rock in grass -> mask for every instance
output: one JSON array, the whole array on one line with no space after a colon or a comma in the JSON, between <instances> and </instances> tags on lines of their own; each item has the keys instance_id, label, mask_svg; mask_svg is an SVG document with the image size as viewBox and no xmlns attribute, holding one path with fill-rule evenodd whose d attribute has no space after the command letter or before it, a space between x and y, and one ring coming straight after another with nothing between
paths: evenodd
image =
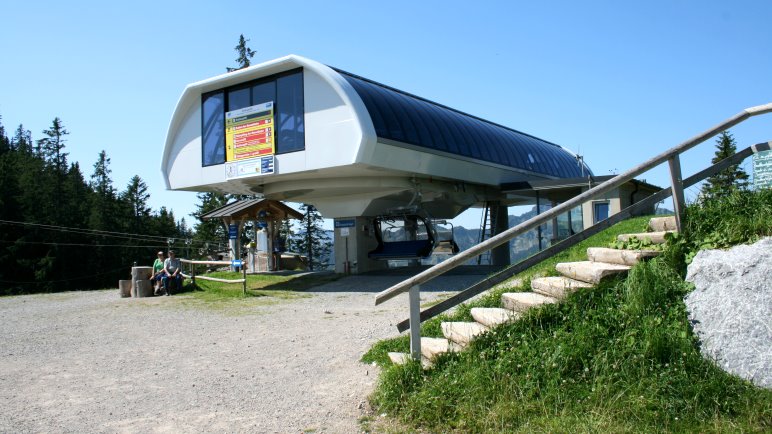
<instances>
[{"instance_id":1,"label":"rock in grass","mask_svg":"<svg viewBox=\"0 0 772 434\"><path fill-rule=\"evenodd\" d=\"M727 250L708 250L700 251L689 266L686 280L694 283L696 289L684 298L692 326L700 341L702 355L714 361L724 370L748 380L760 387L772 389L772 278L772 238L766 238L754 244L737 246Z\"/></svg>"}]
</instances>

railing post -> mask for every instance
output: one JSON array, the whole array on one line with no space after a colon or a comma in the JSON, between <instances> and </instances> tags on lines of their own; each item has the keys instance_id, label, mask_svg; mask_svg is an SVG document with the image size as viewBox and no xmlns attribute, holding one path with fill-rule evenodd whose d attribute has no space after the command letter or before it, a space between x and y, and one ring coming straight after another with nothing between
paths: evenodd
<instances>
[{"instance_id":1,"label":"railing post","mask_svg":"<svg viewBox=\"0 0 772 434\"><path fill-rule=\"evenodd\" d=\"M411 356L414 360L419 361L421 360L421 342L420 329L421 325L420 316L420 285L414 285L409 290L409 299L410 315L409 319L410 327L410 344Z\"/></svg>"},{"instance_id":2,"label":"railing post","mask_svg":"<svg viewBox=\"0 0 772 434\"><path fill-rule=\"evenodd\" d=\"M685 207L685 203L679 154L674 154L668 161L670 169L672 194L676 224L676 228L678 232L682 231L681 219Z\"/></svg>"},{"instance_id":3,"label":"railing post","mask_svg":"<svg viewBox=\"0 0 772 434\"><path fill-rule=\"evenodd\" d=\"M243 265L245 265L242 261L242 265L243 281L243 294L246 295L247 293L247 284L246 267Z\"/></svg>"}]
</instances>

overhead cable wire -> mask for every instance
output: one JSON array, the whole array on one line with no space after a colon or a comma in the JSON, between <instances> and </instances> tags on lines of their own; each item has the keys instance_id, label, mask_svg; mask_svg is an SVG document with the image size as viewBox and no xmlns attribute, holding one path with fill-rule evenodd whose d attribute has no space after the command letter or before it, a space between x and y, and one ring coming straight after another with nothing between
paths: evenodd
<instances>
[{"instance_id":1,"label":"overhead cable wire","mask_svg":"<svg viewBox=\"0 0 772 434\"><path fill-rule=\"evenodd\" d=\"M0 240L0 243L13 244L40 245L70 246L97 247L110 247L133 248L167 248L169 245L142 245L120 244L97 244L75 243L42 242L28 241L12 241ZM188 246L183 246L182 250Z\"/></svg>"},{"instance_id":2,"label":"overhead cable wire","mask_svg":"<svg viewBox=\"0 0 772 434\"><path fill-rule=\"evenodd\" d=\"M54 280L36 281L12 281L8 280L0 279L0 282L4 283L19 284L36 284L55 283L87 279L110 274L126 269L126 267L122 267L110 270L99 273L87 275L79 277L63 279Z\"/></svg>"},{"instance_id":3,"label":"overhead cable wire","mask_svg":"<svg viewBox=\"0 0 772 434\"><path fill-rule=\"evenodd\" d=\"M185 241L190 239L192 243L210 243L214 244L221 243L220 241L204 240L193 240L189 238L174 237L155 235L144 235L120 232L109 231L105 231L93 229L75 228L35 223L4 220L0 220L0 224L4 224L24 226L31 226L49 230L57 230L63 232L71 232L85 235L100 236L108 236L118 238L143 240L148 241L168 240Z\"/></svg>"}]
</instances>

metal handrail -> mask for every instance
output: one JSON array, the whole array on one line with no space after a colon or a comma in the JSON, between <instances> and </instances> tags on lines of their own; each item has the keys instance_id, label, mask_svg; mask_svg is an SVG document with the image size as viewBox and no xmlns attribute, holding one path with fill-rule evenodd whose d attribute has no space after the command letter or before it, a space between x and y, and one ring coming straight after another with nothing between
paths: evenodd
<instances>
[{"instance_id":1,"label":"metal handrail","mask_svg":"<svg viewBox=\"0 0 772 434\"><path fill-rule=\"evenodd\" d=\"M437 304L431 306L420 312L419 322L423 322L440 314L508 279L521 272L543 261L556 255L598 233L665 199L671 195L671 188L667 187L637 202L580 232L562 240L551 246L507 268L487 277ZM683 180L683 187L687 188L736 164L740 163L754 154L772 149L772 140L750 146ZM410 328L409 318L397 323L397 331L402 332Z\"/></svg>"},{"instance_id":2,"label":"metal handrail","mask_svg":"<svg viewBox=\"0 0 772 434\"><path fill-rule=\"evenodd\" d=\"M550 220L584 202L618 187L626 182L660 164L670 160L671 175L673 182L673 190L677 219L683 199L683 193L680 185L681 179L678 156L682 153L720 133L754 116L772 112L772 103L748 108L734 116L706 131L607 181L535 217L509 229L438 264L377 294L374 303L378 305L392 298L434 278L464 263L470 259L507 242L513 238Z\"/></svg>"}]
</instances>

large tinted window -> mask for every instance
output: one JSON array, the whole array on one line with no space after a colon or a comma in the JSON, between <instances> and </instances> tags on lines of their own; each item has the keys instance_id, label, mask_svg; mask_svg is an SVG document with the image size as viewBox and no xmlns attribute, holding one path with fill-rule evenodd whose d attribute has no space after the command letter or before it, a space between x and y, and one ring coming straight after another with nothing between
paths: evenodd
<instances>
[{"instance_id":1,"label":"large tinted window","mask_svg":"<svg viewBox=\"0 0 772 434\"><path fill-rule=\"evenodd\" d=\"M224 92L216 92L203 96L202 107L202 160L203 166L208 166L216 164L221 164L225 162L224 127Z\"/></svg>"},{"instance_id":2,"label":"large tinted window","mask_svg":"<svg viewBox=\"0 0 772 434\"><path fill-rule=\"evenodd\" d=\"M276 96L276 85L275 81L268 81L270 82L261 83L253 86L252 89L252 98L251 96L252 105L260 104L268 102L275 102Z\"/></svg>"},{"instance_id":3,"label":"large tinted window","mask_svg":"<svg viewBox=\"0 0 772 434\"><path fill-rule=\"evenodd\" d=\"M250 102L250 88L243 88L241 89L232 90L228 92L228 107L227 111L231 111L240 109L252 105Z\"/></svg>"},{"instance_id":4,"label":"large tinted window","mask_svg":"<svg viewBox=\"0 0 772 434\"><path fill-rule=\"evenodd\" d=\"M276 154L305 150L303 79L302 69L289 72L276 75L207 94L202 97L202 162L204 166L225 163L224 117L226 112L254 105L274 101L274 119L276 131Z\"/></svg>"},{"instance_id":5,"label":"large tinted window","mask_svg":"<svg viewBox=\"0 0 772 434\"><path fill-rule=\"evenodd\" d=\"M277 94L276 110L277 132L277 153L283 153L304 150L305 146L304 139L304 111L303 78L302 73L298 72L287 76L279 77L276 82Z\"/></svg>"}]
</instances>

